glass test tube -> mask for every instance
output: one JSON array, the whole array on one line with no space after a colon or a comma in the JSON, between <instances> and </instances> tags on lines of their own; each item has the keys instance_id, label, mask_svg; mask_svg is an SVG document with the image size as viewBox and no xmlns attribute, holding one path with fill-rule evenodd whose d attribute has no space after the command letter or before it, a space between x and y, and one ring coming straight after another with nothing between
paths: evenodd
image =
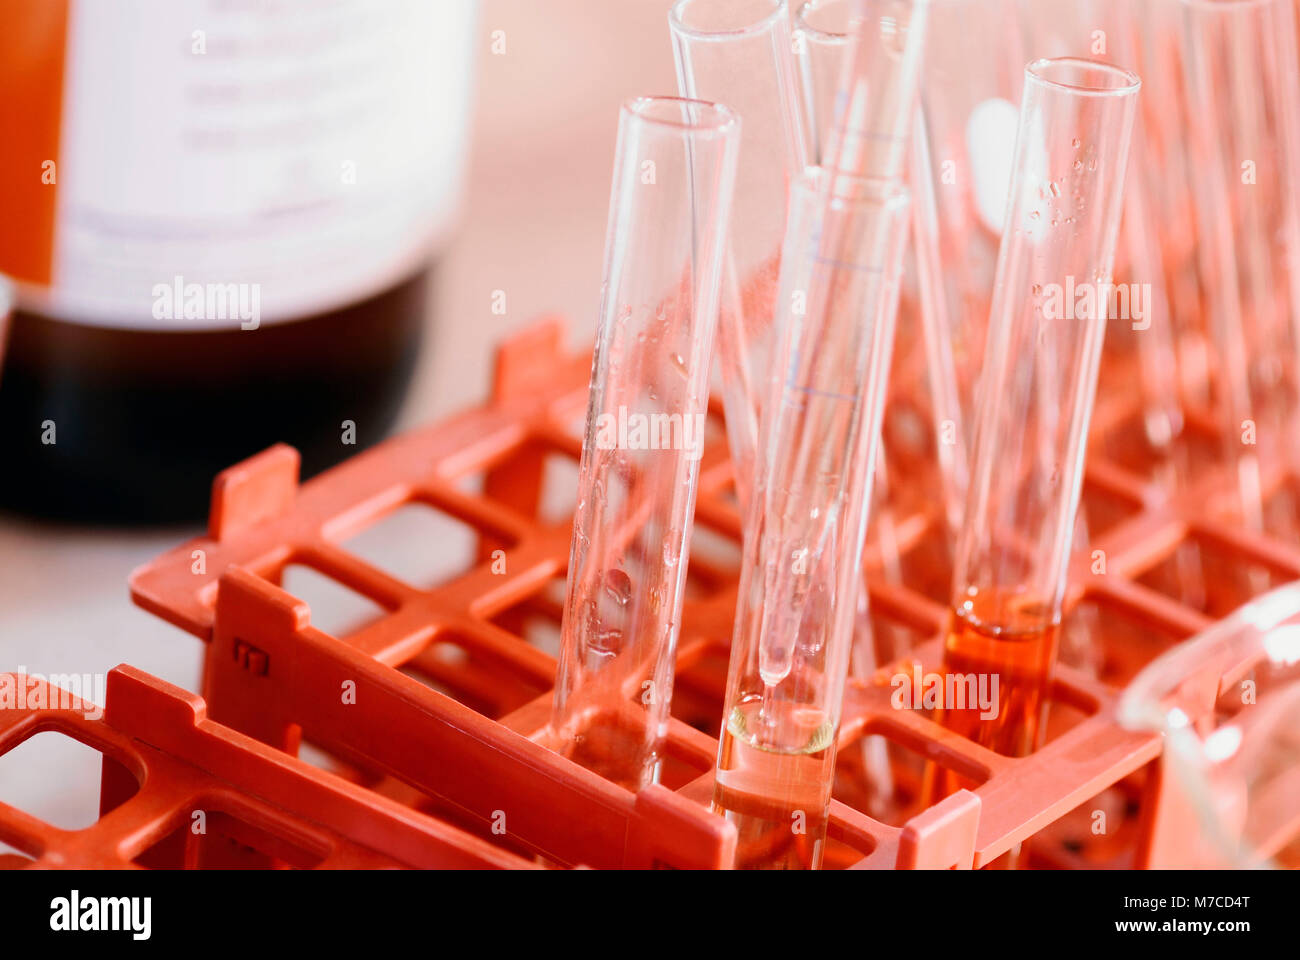
<instances>
[{"instance_id":1,"label":"glass test tube","mask_svg":"<svg viewBox=\"0 0 1300 960\"><path fill-rule=\"evenodd\" d=\"M760 417L776 341L773 316L790 183L809 162L791 56L790 18L786 0L677 0L669 15L680 94L727 104L741 116L744 125L730 229L718 337L724 410L741 516L745 516L752 480Z\"/></svg>"},{"instance_id":2,"label":"glass test tube","mask_svg":"<svg viewBox=\"0 0 1300 960\"><path fill-rule=\"evenodd\" d=\"M1300 341L1296 327L1300 320L1300 217L1297 213L1296 171L1300 169L1300 99L1294 10L1291 0L1184 0L1185 68L1191 104L1192 145L1198 161L1191 165L1200 269L1209 333L1217 358L1214 386L1229 461L1237 470L1243 522L1292 536L1300 532L1300 519L1293 509L1267 519L1257 453L1269 458L1291 457L1300 443Z\"/></svg>"},{"instance_id":3,"label":"glass test tube","mask_svg":"<svg viewBox=\"0 0 1300 960\"><path fill-rule=\"evenodd\" d=\"M826 153L831 147L837 110L843 106L843 83L851 75L853 51L858 22L865 12L858 0L808 0L800 5L795 16L795 58L806 106L805 111L816 165L830 163ZM911 633L886 620L872 620L866 589L860 589L848 675L862 680L871 677L882 663L887 663L909 651ZM891 504L889 456L883 435L870 492L871 502L867 538L883 576L893 583L903 582L902 553ZM866 737L860 741L863 775L855 786L861 792L854 798L860 809L877 816L890 816L895 792L889 745L880 737ZM894 351L895 365L907 359L898 353L906 348L906 311L900 302ZM921 259L916 217L922 198L913 193L913 253ZM916 486L917 477L909 473L907 486Z\"/></svg>"},{"instance_id":4,"label":"glass test tube","mask_svg":"<svg viewBox=\"0 0 1300 960\"><path fill-rule=\"evenodd\" d=\"M796 16L796 49L810 141L815 145L815 162L824 168L854 176L893 179L902 177L926 31L929 0L815 0L802 4ZM878 505L887 501L887 472L882 451L874 494ZM880 543L890 543L887 515L876 512ZM823 237L824 245L834 245L834 238Z\"/></svg>"},{"instance_id":5,"label":"glass test tube","mask_svg":"<svg viewBox=\"0 0 1300 960\"><path fill-rule=\"evenodd\" d=\"M945 644L946 687L964 686L936 717L947 727L992 750L1012 757L1035 749L1054 661L1071 543L1110 294L1109 287L1121 212L1128 149L1140 82L1131 72L1094 61L1065 58L1033 61L1026 67L1013 176L989 322L989 337L981 380L970 489L954 574L953 603ZM966 784L950 772L931 768L927 793L932 802Z\"/></svg>"},{"instance_id":6,"label":"glass test tube","mask_svg":"<svg viewBox=\"0 0 1300 960\"><path fill-rule=\"evenodd\" d=\"M793 47L806 120L811 163L825 166L837 110L842 106L842 84L851 69L853 30L863 11L859 0L806 0L795 10Z\"/></svg>"},{"instance_id":7,"label":"glass test tube","mask_svg":"<svg viewBox=\"0 0 1300 960\"><path fill-rule=\"evenodd\" d=\"M815 166L825 166L833 161L826 153L831 148L838 111L844 103L843 85L851 75L853 50L856 30L864 9L859 0L808 0L797 9L794 22L796 62L805 103L805 110ZM887 509L888 498L886 452L883 446L877 457L877 471L871 491L873 501L868 539L881 543L881 562L887 572L898 572L898 551L893 549L892 522Z\"/></svg>"},{"instance_id":8,"label":"glass test tube","mask_svg":"<svg viewBox=\"0 0 1300 960\"><path fill-rule=\"evenodd\" d=\"M738 867L817 868L824 848L839 719L859 586L870 474L873 468L891 348L908 206L906 191L894 181L868 180L811 168L793 187L778 306L785 363L773 378L762 429L758 480L749 512L716 777L714 809L738 824ZM824 243L832 236L840 239L832 254Z\"/></svg>"},{"instance_id":9,"label":"glass test tube","mask_svg":"<svg viewBox=\"0 0 1300 960\"><path fill-rule=\"evenodd\" d=\"M921 129L918 139L923 159L913 167L913 188L937 255L930 258L943 265L933 286L938 298L931 314L942 329L953 380L948 388L933 391L937 420L948 423L947 431L958 430L966 454L959 459L951 447L950 475L961 502L950 506L953 531L960 529L974 424L976 388L983 360L994 276L1005 213L1024 64L1029 58L1016 14L1017 0L932 0L932 15L920 85Z\"/></svg>"},{"instance_id":10,"label":"glass test tube","mask_svg":"<svg viewBox=\"0 0 1300 960\"><path fill-rule=\"evenodd\" d=\"M861 562L870 487L890 360L907 208L906 191L898 182L924 35L926 0L888 3L864 0L827 152L828 165L802 179L792 195L776 317L784 341L761 423L757 481L745 532L745 550L716 776L714 807L739 826L739 866L818 867L823 855L840 712L861 583Z\"/></svg>"},{"instance_id":11,"label":"glass test tube","mask_svg":"<svg viewBox=\"0 0 1300 960\"><path fill-rule=\"evenodd\" d=\"M669 718L674 650L678 633L708 395L708 379L739 140L740 119L727 106L671 98L643 98L626 101L621 110L606 245L604 280L581 464L551 732L554 749L633 791L657 778L659 751Z\"/></svg>"},{"instance_id":12,"label":"glass test tube","mask_svg":"<svg viewBox=\"0 0 1300 960\"><path fill-rule=\"evenodd\" d=\"M1114 273L1116 281L1125 291L1119 315L1111 317L1104 345L1097 390L1098 397L1122 398L1128 420L1105 419L1091 444L1096 452L1152 480L1155 490L1167 497L1184 490L1197 476L1183 432L1185 422L1179 381L1178 336L1167 284L1166 257L1173 263L1186 239L1162 237L1157 200L1178 175L1167 118L1177 93L1169 88L1169 63L1153 4L1135 4L1130 0L1091 0L1086 4L1062 2L1036 3L1023 8L1026 36L1038 56L1087 56L1102 43L1117 62L1125 63L1142 77L1144 93L1135 119ZM1059 661L1095 676L1101 667L1100 618L1096 607L1084 604L1068 620L1060 636ZM1151 574L1167 581L1169 592L1193 603L1204 587L1197 542L1186 539L1178 546L1169 563ZM1090 554L1090 540L1106 523L1104 511L1079 510L1072 547L1076 555ZM1191 225L1182 220L1184 234Z\"/></svg>"},{"instance_id":13,"label":"glass test tube","mask_svg":"<svg viewBox=\"0 0 1300 960\"><path fill-rule=\"evenodd\" d=\"M920 337L919 348L924 350L925 385L931 395L935 449L923 451L927 462L918 462L915 449L902 450L908 470L908 488L918 488L920 497L941 497L950 534L957 531L964 502L966 461L964 418L956 392L955 367L943 293L937 241L938 226L932 179L916 172L928 169L929 160L922 123L912 125L908 177L913 198L911 260L915 264L915 288L911 313L900 304L900 325L896 356ZM837 109L843 100L840 85L851 65L855 19L860 15L857 0L807 0L797 11L795 21L795 48L814 152L814 162L824 165ZM887 574L901 579L900 561L889 553L890 517L879 508L888 500L888 450L882 448L874 491L873 529L869 538L881 545L881 562ZM936 461L939 469L938 485L924 482L930 478L916 475ZM910 330L904 319L919 316L919 330ZM896 363L908 361L906 353Z\"/></svg>"},{"instance_id":14,"label":"glass test tube","mask_svg":"<svg viewBox=\"0 0 1300 960\"><path fill-rule=\"evenodd\" d=\"M858 0L858 9L852 25L854 37L844 64L832 123L825 139L822 165L836 173L874 178L898 178L903 175L911 120L915 108L922 55L925 48L930 0Z\"/></svg>"},{"instance_id":15,"label":"glass test tube","mask_svg":"<svg viewBox=\"0 0 1300 960\"><path fill-rule=\"evenodd\" d=\"M942 501L942 516L948 525L939 547L946 589L947 564L965 504L972 394L982 350L1001 209L1011 162L998 149L1013 138L1020 70L1008 70L1007 63L1023 63L1013 13L1014 0L930 0L927 5L875 4L879 16L925 17L924 65L919 78L920 121L910 135L894 141L890 162L901 166L906 151L913 204L913 253L916 271L914 314L918 315L936 443L939 483L919 483L923 497ZM798 62L821 156L834 149L824 132L827 118L844 105L833 79L850 53L842 35L848 30L850 0L809 0L796 18ZM904 325L900 331L900 349L912 330ZM917 487L918 476L910 469L908 486ZM876 529L884 544L888 530Z\"/></svg>"},{"instance_id":16,"label":"glass test tube","mask_svg":"<svg viewBox=\"0 0 1300 960\"><path fill-rule=\"evenodd\" d=\"M1152 72L1164 83L1156 44L1143 42L1143 33L1152 29L1154 12L1129 0L1090 0L1086 3L1049 2L1032 4L1022 9L1029 41L1038 57L1089 56L1101 44L1116 61L1127 64L1142 76L1146 95L1135 119L1115 269L1117 281L1143 293L1125 300L1129 307L1124 316L1116 317L1106 340L1099 390L1141 391L1141 406L1137 422L1107 436L1109 456L1143 470L1152 466L1155 480L1167 495L1179 487L1172 443L1182 430L1183 417L1178 388L1177 347L1166 287L1156 194L1171 171L1156 162L1152 146L1164 143L1161 129L1154 138L1146 136L1152 123L1160 124L1159 114L1169 112L1169 103L1153 98Z\"/></svg>"}]
</instances>

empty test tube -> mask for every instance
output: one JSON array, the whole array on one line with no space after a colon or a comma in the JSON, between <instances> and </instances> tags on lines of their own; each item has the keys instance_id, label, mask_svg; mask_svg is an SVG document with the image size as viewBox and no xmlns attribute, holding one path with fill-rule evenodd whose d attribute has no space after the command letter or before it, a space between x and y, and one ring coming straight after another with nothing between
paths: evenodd
<instances>
[{"instance_id":1,"label":"empty test tube","mask_svg":"<svg viewBox=\"0 0 1300 960\"><path fill-rule=\"evenodd\" d=\"M721 281L726 226L734 183L741 120L727 106L672 98L642 98L626 102L621 109L606 245L604 280L580 472L551 731L554 749L628 789L637 790L656 779L660 747L669 718L674 650L678 633L708 396L708 378Z\"/></svg>"},{"instance_id":2,"label":"empty test tube","mask_svg":"<svg viewBox=\"0 0 1300 960\"><path fill-rule=\"evenodd\" d=\"M966 417L957 392L956 364L939 259L937 207L923 123L912 124L908 177L913 203L911 258L915 265L917 311L932 409L945 518L952 533L958 529L964 501L967 456L963 423ZM851 70L857 20L864 10L856 0L806 0L795 13L796 55L816 164L829 163L823 153L831 148L836 112L845 101L841 85ZM886 452L882 451L875 492L878 507L887 500ZM874 525L888 522L877 508L873 518ZM878 529L883 550L887 531Z\"/></svg>"},{"instance_id":3,"label":"empty test tube","mask_svg":"<svg viewBox=\"0 0 1300 960\"><path fill-rule=\"evenodd\" d=\"M850 28L854 36L843 64L833 119L825 138L821 164L836 173L879 178L897 178L903 175L926 38L930 0L858 0Z\"/></svg>"},{"instance_id":4,"label":"empty test tube","mask_svg":"<svg viewBox=\"0 0 1300 960\"><path fill-rule=\"evenodd\" d=\"M906 191L894 181L869 180L812 169L793 188L778 303L784 363L774 379L764 416L755 493L746 524L744 551L716 776L714 809L736 823L739 832L738 867L817 868L823 854L841 706L859 587L870 475L873 468L890 357L908 207ZM833 256L825 252L825 236L841 238Z\"/></svg>"},{"instance_id":5,"label":"empty test tube","mask_svg":"<svg viewBox=\"0 0 1300 960\"><path fill-rule=\"evenodd\" d=\"M825 165L836 112L843 104L842 85L850 73L854 29L863 12L859 0L804 0L795 11L793 49L804 105L811 163Z\"/></svg>"},{"instance_id":6,"label":"empty test tube","mask_svg":"<svg viewBox=\"0 0 1300 960\"><path fill-rule=\"evenodd\" d=\"M932 169L926 124L914 122L906 147L907 175L913 201L910 262L915 266L914 313L904 312L918 321L936 442L937 483L925 483L931 477L920 477L920 488L943 498L943 514L951 540L961 525L961 512L966 503L967 435L965 424L971 417L963 403L957 348L970 340L971 334L952 327L962 312L948 299L949 287L965 262L940 264L940 200L956 204L958 191L945 183L943 199L935 195L942 173ZM825 154L835 148L836 115L845 105L844 78L852 74L855 33L862 14L897 18L917 31L919 17L924 17L927 47L936 34L953 33L962 10L953 7L952 0L928 0L927 6L879 4L864 8L855 0L806 0L796 14L796 54L816 164L832 163ZM888 501L887 451L882 451L875 492L878 506ZM882 550L888 541L888 515L877 509L872 520ZM891 47L896 31L881 30L875 35L883 49ZM892 124L900 137L905 129L905 114L894 113ZM893 151L890 163L901 163L904 151ZM868 62L885 59L880 48ZM898 567L884 556L884 568ZM979 319L980 330L987 319L987 311ZM917 484L918 477L910 476L908 484ZM945 165L952 165L952 157L945 155ZM917 72L924 77L926 70L921 65Z\"/></svg>"},{"instance_id":7,"label":"empty test tube","mask_svg":"<svg viewBox=\"0 0 1300 960\"><path fill-rule=\"evenodd\" d=\"M970 489L954 572L953 602L944 650L945 689L954 691L937 716L941 723L989 749L1014 757L1035 748L1054 661L1089 426L1108 309L1129 144L1140 83L1130 72L1095 61L1065 58L1033 61L1026 69L1010 196L996 274L980 388ZM931 768L928 793L931 803L964 784L948 771Z\"/></svg>"},{"instance_id":8,"label":"empty test tube","mask_svg":"<svg viewBox=\"0 0 1300 960\"><path fill-rule=\"evenodd\" d=\"M1016 0L933 0L919 95L921 126L916 138L921 161L913 164L911 180L926 238L934 251L919 265L942 264L934 279L920 290L937 298L925 319L938 327L928 338L943 354L934 364L950 382L932 389L937 419L958 432L954 444L940 451L946 456L951 495L961 499L948 507L951 528L957 532L964 507L975 410L976 386L983 358L997 253L1002 233L1024 63L1030 59L1019 24Z\"/></svg>"},{"instance_id":9,"label":"empty test tube","mask_svg":"<svg viewBox=\"0 0 1300 960\"><path fill-rule=\"evenodd\" d=\"M1178 349L1164 262L1187 238L1162 238L1162 229L1190 229L1187 222L1166 224L1156 199L1176 173L1172 158L1155 152L1167 149L1165 126L1176 94L1168 88L1168 65L1162 62L1158 41L1166 40L1157 3L1134 4L1131 0L1092 0L1087 7L1068 4L1031 5L1022 10L1028 36L1037 56L1087 56L1102 33L1114 58L1141 73L1145 92L1135 122L1116 261L1117 280L1129 287L1125 315L1111 318L1114 322L1105 343L1106 358L1113 354L1118 362L1110 364L1103 358L1101 389L1123 390L1126 395L1136 388L1142 395L1140 414L1134 429L1106 437L1109 455L1120 463L1132 463L1139 457L1153 464L1153 477L1166 495L1187 487L1185 448L1176 442L1184 423L1178 379ZM1153 97L1153 74L1160 93Z\"/></svg>"},{"instance_id":10,"label":"empty test tube","mask_svg":"<svg viewBox=\"0 0 1300 960\"><path fill-rule=\"evenodd\" d=\"M761 405L765 396L776 337L773 315L790 182L810 163L791 56L791 25L786 0L678 0L671 9L669 17L680 95L725 103L738 113L744 123L730 229L718 338L724 410L740 508L744 517L752 482Z\"/></svg>"}]
</instances>

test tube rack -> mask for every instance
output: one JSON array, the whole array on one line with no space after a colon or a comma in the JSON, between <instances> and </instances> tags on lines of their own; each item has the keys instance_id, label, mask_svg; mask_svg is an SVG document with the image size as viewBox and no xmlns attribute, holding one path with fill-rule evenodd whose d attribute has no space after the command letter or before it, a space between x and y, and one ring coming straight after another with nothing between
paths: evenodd
<instances>
[{"instance_id":1,"label":"test tube rack","mask_svg":"<svg viewBox=\"0 0 1300 960\"><path fill-rule=\"evenodd\" d=\"M82 830L62 830L0 803L0 839L26 854L0 854L0 870L24 867L73 869L294 867L299 868L533 868L529 860L390 799L286 757L281 752L209 719L202 699L126 665L109 672L103 712L33 677L6 675L10 684L24 683L23 706L0 711L0 754L39 732L59 732L103 753L98 822Z\"/></svg>"},{"instance_id":2,"label":"test tube rack","mask_svg":"<svg viewBox=\"0 0 1300 960\"><path fill-rule=\"evenodd\" d=\"M281 804L327 831L333 823L317 809L300 810L257 773L275 757L277 788L295 779L372 810L374 823L354 818L340 836L392 855L372 839L405 811L412 829L486 865L717 868L730 863L737 838L731 826L708 810L720 715L739 564L710 545L740 541L725 442L713 436L703 457L669 732L660 783L633 795L539 744L549 718L555 659L527 638L536 620L557 626L572 524L540 516L549 457L578 459L590 357L563 352L561 319L550 317L506 342L497 353L493 394L484 406L386 441L300 486L296 452L279 445L223 472L215 481L208 533L167 553L132 574L135 602L206 642L202 702L122 666L113 675L105 728L76 727L82 737L115 735L115 749L170 753L264 804ZM1193 607L1162 591L1162 569L1183 543L1196 542L1201 563L1260 569L1275 582L1300 578L1300 550L1233 526L1229 477L1209 464L1195 487L1174 499L1160 497L1138 462L1115 462L1092 453L1083 494L1093 540L1072 566L1066 609L1094 617L1103 657L1091 672L1062 665L1052 686L1053 722L1045 745L1026 758L1003 757L946 731L922 711L895 709L890 677L906 669L938 670L947 584L933 547L941 535L937 505L893 517L903 557L919 557L902 580L884 575L869 544L867 582L873 619L918 636L906 659L849 686L840 735L840 769L825 866L853 868L979 868L1031 836L1031 866L1152 866L1168 861L1174 821L1191 816L1159 779L1159 736L1120 728L1113 714L1119 686L1161 651L1206 627L1250 596L1227 596L1210 574L1211 592ZM478 556L459 575L427 588L416 587L345 550L339 543L412 502L469 524L478 534ZM879 736L888 741L905 795L909 770L929 761L948 766L979 784L926 809L902 804L891 814L863 812L860 739ZM376 602L384 612L343 637L311 627L308 605L278 586L289 563L305 565ZM75 856L76 836L37 829L0 805L0 837L40 836L45 857ZM1093 436L1116 437L1133 428L1133 396L1098 396ZM1218 676L1199 678L1205 715L1241 665L1226 665ZM125 842L135 802L119 807L95 829ZM231 755L189 750L186 731L201 729L225 743ZM334 758L329 773L295 758L303 741ZM321 865L363 865L363 854L341 842ZM0 728L0 753L46 720ZM1265 489L1286 496L1292 480L1279 470L1267 470ZM153 702L162 719L120 721L146 715L132 700ZM1212 435L1207 418L1190 417L1188 433ZM229 758L245 750L248 770ZM1110 818L1098 835L1098 809Z\"/></svg>"}]
</instances>

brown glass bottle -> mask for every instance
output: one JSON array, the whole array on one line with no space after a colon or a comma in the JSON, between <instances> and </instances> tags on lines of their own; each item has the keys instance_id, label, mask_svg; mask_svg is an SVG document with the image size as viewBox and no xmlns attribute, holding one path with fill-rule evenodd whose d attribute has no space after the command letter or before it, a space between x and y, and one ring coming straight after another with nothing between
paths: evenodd
<instances>
[{"instance_id":1,"label":"brown glass bottle","mask_svg":"<svg viewBox=\"0 0 1300 960\"><path fill-rule=\"evenodd\" d=\"M0 384L0 507L30 515L84 522L121 523L193 522L205 517L214 474L280 440L301 451L306 477L381 439L395 421L418 356L432 269L427 268L374 296L310 318L262 325L256 330L164 331L88 326L15 311ZM345 443L344 420L355 423L355 444Z\"/></svg>"},{"instance_id":2,"label":"brown glass bottle","mask_svg":"<svg viewBox=\"0 0 1300 960\"><path fill-rule=\"evenodd\" d=\"M16 307L0 377L0 510L96 523L196 521L205 516L214 473L279 441L299 447L307 476L379 440L394 422L417 361L433 264L449 242L462 193L470 116L477 13L475 0L433 4L423 0L334 0L327 4L214 4L207 0L135 0L125 6L67 0L0 0L0 187L0 271L16 282Z\"/></svg>"}]
</instances>

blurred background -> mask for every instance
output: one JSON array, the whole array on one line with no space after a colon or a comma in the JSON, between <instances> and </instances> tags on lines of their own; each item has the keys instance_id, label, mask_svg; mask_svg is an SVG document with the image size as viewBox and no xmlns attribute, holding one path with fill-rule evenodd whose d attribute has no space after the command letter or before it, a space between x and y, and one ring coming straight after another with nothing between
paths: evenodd
<instances>
[{"instance_id":1,"label":"blurred background","mask_svg":"<svg viewBox=\"0 0 1300 960\"><path fill-rule=\"evenodd\" d=\"M627 96L676 92L667 21L670 0L482 0L474 36L477 54L466 180L458 222L431 282L424 341L398 430L452 413L486 395L494 344L544 311L556 311L570 318L569 343L577 349L594 331L618 106ZM199 687L200 643L130 604L126 581L131 569L200 531L199 525L138 529L101 529L36 521L0 512L0 669L24 668L32 673L101 673L124 661L190 690ZM469 547L450 534L441 548L450 553ZM494 291L505 291L505 314L493 312ZM313 619L323 623L330 612L313 604Z\"/></svg>"}]
</instances>

